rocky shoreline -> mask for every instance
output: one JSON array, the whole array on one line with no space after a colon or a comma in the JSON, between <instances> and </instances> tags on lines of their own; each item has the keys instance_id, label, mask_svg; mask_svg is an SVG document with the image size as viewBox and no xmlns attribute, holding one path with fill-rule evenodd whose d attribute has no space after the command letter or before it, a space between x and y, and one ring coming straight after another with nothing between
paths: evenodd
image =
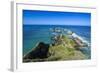
<instances>
[{"instance_id":1,"label":"rocky shoreline","mask_svg":"<svg viewBox=\"0 0 100 73\"><path fill-rule=\"evenodd\" d=\"M47 44L43 42L39 42L37 46L36 47L31 50L33 51L31 51L23 57L23 61L24 63L31 62L37 62L52 61L57 61L72 60L83 60L88 58L79 50L81 46L82 47L86 47L88 45L84 45L81 40L77 39L72 37L73 38L69 38L68 35L65 35L61 33L60 34L55 36L51 39L52 41L52 43L51 44Z\"/></svg>"}]
</instances>

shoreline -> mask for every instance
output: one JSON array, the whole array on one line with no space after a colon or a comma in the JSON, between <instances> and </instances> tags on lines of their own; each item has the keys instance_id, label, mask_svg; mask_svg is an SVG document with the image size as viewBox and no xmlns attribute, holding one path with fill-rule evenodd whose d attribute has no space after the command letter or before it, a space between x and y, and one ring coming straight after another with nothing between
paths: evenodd
<instances>
[{"instance_id":1,"label":"shoreline","mask_svg":"<svg viewBox=\"0 0 100 73\"><path fill-rule=\"evenodd\" d=\"M53 61L59 61L62 60L62 61L65 59L65 60L84 60L84 59L87 59L85 56L81 51L79 51L79 49L76 49L79 48L79 45L78 45L75 43L75 40L73 40L67 37L67 35L63 35L64 36L59 39L60 40L60 42L58 41L54 45L53 44L48 44L50 46L47 48L45 50L41 48L39 45L40 45L40 43L42 43L42 47L45 47L45 45L46 43L43 42L38 42L36 46L34 49L31 49L25 56L23 56L23 62L27 62L28 59L28 62L33 61L33 62L36 61L36 62L39 62L41 60L42 61L46 59L46 61L52 61L53 60ZM54 51L54 52L57 52L55 54L52 54L52 53ZM41 53L40 57L39 55L36 55ZM53 55L50 55L48 56L49 53ZM75 48L75 45L77 46L77 48ZM38 50L37 50L37 47L40 47L40 48L38 48ZM60 53L60 54L57 55L57 53ZM45 51L41 51L41 49ZM32 55L30 56L30 52ZM47 49L49 50L46 52ZM68 46L68 43L69 43L69 46ZM31 57L31 59L28 58ZM61 41L62 39L63 41ZM72 42L71 44L70 42ZM52 47L54 48L52 49ZM36 49L37 51L35 51ZM40 53L39 51L41 51ZM63 53L61 53L62 51ZM64 55L63 53L65 53ZM44 58L43 55L44 55ZM61 43L61 42L63 42ZM66 43L64 44L64 43ZM73 44L75 44L73 45ZM59 47L57 48L57 47ZM64 48L66 48L64 49ZM59 49L57 50L57 49ZM77 53L79 53L77 54ZM71 55L73 55L71 56ZM77 56L79 56L77 57ZM26 57L28 57L26 58ZM68 41L69 41L69 42ZM43 45L44 45L44 46ZM51 46L52 45L52 46ZM67 45L67 46L66 45ZM84 46L83 46L84 47ZM60 48L59 48L60 47ZM72 50L71 49L72 49ZM50 51L51 50L51 51ZM71 50L71 51L70 50ZM75 52L76 51L76 52ZM37 52L37 53L36 53ZM66 52L67 52L67 53ZM36 54L35 54L36 53ZM45 54L45 55L44 54ZM73 54L74 54L74 55ZM75 54L76 54L76 55ZM26 61L25 61L26 60Z\"/></svg>"}]
</instances>

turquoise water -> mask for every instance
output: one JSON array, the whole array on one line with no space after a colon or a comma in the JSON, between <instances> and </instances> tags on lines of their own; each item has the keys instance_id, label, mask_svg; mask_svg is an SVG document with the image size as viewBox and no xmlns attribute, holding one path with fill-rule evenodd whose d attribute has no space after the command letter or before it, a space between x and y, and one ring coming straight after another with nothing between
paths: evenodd
<instances>
[{"instance_id":1,"label":"turquoise water","mask_svg":"<svg viewBox=\"0 0 100 73\"><path fill-rule=\"evenodd\" d=\"M30 50L35 48L36 44L39 42L44 42L50 44L51 42L50 38L52 35L50 29L53 28L58 27L66 29L68 29L74 32L80 36L85 40L89 42L87 43L91 43L91 27L87 26L75 26L61 25L23 25L23 55L24 55L30 51ZM88 48L84 48L84 50L81 50L84 54L88 56L88 58L91 58L91 50L89 46Z\"/></svg>"}]
</instances>

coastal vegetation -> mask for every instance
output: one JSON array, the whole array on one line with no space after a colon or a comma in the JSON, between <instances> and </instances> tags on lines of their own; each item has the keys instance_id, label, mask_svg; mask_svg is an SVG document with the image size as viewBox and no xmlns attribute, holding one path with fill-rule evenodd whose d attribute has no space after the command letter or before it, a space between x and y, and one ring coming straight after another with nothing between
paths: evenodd
<instances>
[{"instance_id":1,"label":"coastal vegetation","mask_svg":"<svg viewBox=\"0 0 100 73\"><path fill-rule=\"evenodd\" d=\"M23 62L37 62L52 61L57 61L72 60L83 60L88 58L80 51L81 46L82 47L87 47L87 45L83 45L85 44L79 39L75 38L72 36L71 36L72 34L72 32L68 34L69 33L65 33L63 34L64 31L57 29L56 31L54 28L53 33L57 33L55 35L54 34L52 38L51 36L51 40L52 42L53 43L49 44L43 42L39 42L35 48L34 48L27 54L23 57ZM70 35L71 37L69 37Z\"/></svg>"}]
</instances>

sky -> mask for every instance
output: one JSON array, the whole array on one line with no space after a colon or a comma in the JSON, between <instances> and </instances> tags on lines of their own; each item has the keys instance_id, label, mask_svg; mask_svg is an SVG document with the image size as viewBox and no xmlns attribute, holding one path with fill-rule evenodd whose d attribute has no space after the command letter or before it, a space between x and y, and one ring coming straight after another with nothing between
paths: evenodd
<instances>
[{"instance_id":1,"label":"sky","mask_svg":"<svg viewBox=\"0 0 100 73\"><path fill-rule=\"evenodd\" d=\"M23 10L23 24L26 25L75 25L86 26L90 26L91 24L91 13L86 13L72 12L62 12L50 11L46 11L32 10Z\"/></svg>"}]
</instances>

